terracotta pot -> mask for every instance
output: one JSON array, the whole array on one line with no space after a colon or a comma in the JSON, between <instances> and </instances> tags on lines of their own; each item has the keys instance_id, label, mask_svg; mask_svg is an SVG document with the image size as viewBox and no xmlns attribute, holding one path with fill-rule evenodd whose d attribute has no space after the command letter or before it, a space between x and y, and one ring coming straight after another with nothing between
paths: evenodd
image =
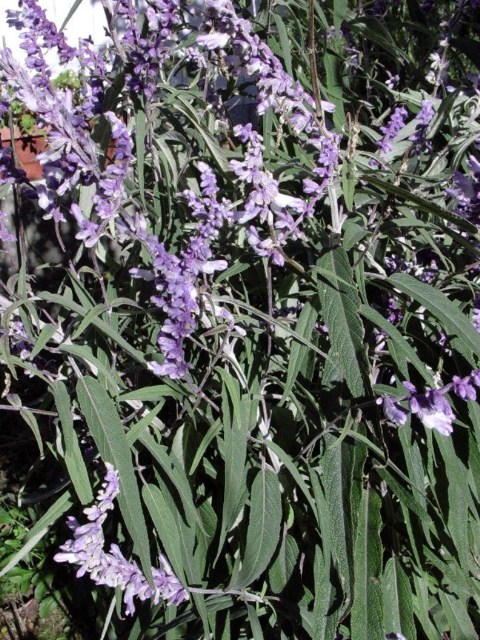
<instances>
[{"instance_id":1,"label":"terracotta pot","mask_svg":"<svg viewBox=\"0 0 480 640\"><path fill-rule=\"evenodd\" d=\"M43 178L43 173L41 165L37 159L37 155L44 151L47 147L47 141L46 136L35 129L30 135L23 133L16 126L14 129L14 144L19 168L23 169L26 173L29 180L35 180ZM12 147L11 133L9 128L0 128L1 143L2 147Z\"/></svg>"},{"instance_id":2,"label":"terracotta pot","mask_svg":"<svg viewBox=\"0 0 480 640\"><path fill-rule=\"evenodd\" d=\"M37 159L37 155L46 150L48 146L47 138L44 133L36 129L29 135L22 133L18 127L14 127L14 144L18 163L18 167L25 171L29 180L37 180L43 178L43 169L40 163ZM105 167L115 162L116 145L116 141L112 139L109 143L106 154ZM9 128L0 128L1 147L11 147L11 133Z\"/></svg>"}]
</instances>

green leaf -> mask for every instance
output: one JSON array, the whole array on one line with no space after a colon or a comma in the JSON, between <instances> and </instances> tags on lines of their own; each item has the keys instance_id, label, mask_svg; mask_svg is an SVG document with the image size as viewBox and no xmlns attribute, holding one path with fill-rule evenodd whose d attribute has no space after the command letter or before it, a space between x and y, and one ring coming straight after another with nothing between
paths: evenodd
<instances>
[{"instance_id":1,"label":"green leaf","mask_svg":"<svg viewBox=\"0 0 480 640\"><path fill-rule=\"evenodd\" d=\"M146 402L148 401L155 402L164 397L171 397L181 401L183 398L182 394L178 391L172 388L167 384L162 384L160 385L154 385L137 389L120 394L118 398L119 402L137 401Z\"/></svg>"},{"instance_id":2,"label":"green leaf","mask_svg":"<svg viewBox=\"0 0 480 640\"><path fill-rule=\"evenodd\" d=\"M134 550L140 559L143 571L148 579L152 580L148 533L140 499L140 495L133 466L131 452L126 437L125 431L112 399L97 380L87 376L78 379L76 391L80 407L103 460L111 463L119 473L120 491L118 501L123 518L134 545Z\"/></svg>"},{"instance_id":3,"label":"green leaf","mask_svg":"<svg viewBox=\"0 0 480 640\"><path fill-rule=\"evenodd\" d=\"M294 341L293 340L290 350L288 362L287 376L283 393L282 402L290 395L296 381L298 375L310 353L310 349L304 344ZM318 306L308 301L304 305L295 328L296 333L307 340L311 339L312 333L318 318L319 313Z\"/></svg>"},{"instance_id":4,"label":"green leaf","mask_svg":"<svg viewBox=\"0 0 480 640\"><path fill-rule=\"evenodd\" d=\"M328 327L331 344L329 356L341 370L353 397L359 397L365 394L364 382L367 377L367 369L364 348L364 337L363 326L359 317L360 299L353 285L352 273L347 254L342 248L336 248L326 252L319 260L319 266L332 274L332 280L319 279L318 289L322 307L323 317ZM342 283L339 278L346 282L348 286Z\"/></svg>"},{"instance_id":5,"label":"green leaf","mask_svg":"<svg viewBox=\"0 0 480 640\"><path fill-rule=\"evenodd\" d=\"M142 495L145 505L146 505L166 554L168 560L172 566L175 573L185 587L187 583L184 564L184 552L181 548L185 548L189 556L193 553L193 540L183 545L180 538L181 533L177 527L177 523L168 504L165 500L162 491L156 485L150 484L145 484L142 490Z\"/></svg>"},{"instance_id":6,"label":"green leaf","mask_svg":"<svg viewBox=\"0 0 480 640\"><path fill-rule=\"evenodd\" d=\"M336 30L340 30L340 28L347 15L348 7L348 0L334 0L333 7L333 23Z\"/></svg>"},{"instance_id":7,"label":"green leaf","mask_svg":"<svg viewBox=\"0 0 480 640\"><path fill-rule=\"evenodd\" d=\"M59 344L59 350L72 355L79 360L83 362L91 373L98 378L102 377L106 384L109 392L114 393L116 392L121 381L118 377L117 373L114 369L108 368L94 355L90 346L85 344L81 345L71 344Z\"/></svg>"},{"instance_id":8,"label":"green leaf","mask_svg":"<svg viewBox=\"0 0 480 640\"><path fill-rule=\"evenodd\" d=\"M270 585L273 593L280 593L286 586L292 575L296 565L299 554L298 544L293 536L287 533L283 537L282 542L277 555L269 570L269 575Z\"/></svg>"},{"instance_id":9,"label":"green leaf","mask_svg":"<svg viewBox=\"0 0 480 640\"><path fill-rule=\"evenodd\" d=\"M290 335L296 340L302 344L306 345L309 349L324 358L328 358L329 356L311 342L302 337L286 323L272 317L260 311L252 305L245 303L240 300L222 296L211 296L214 302L230 304L236 307L247 310L252 317L257 317L262 321L280 328L283 331ZM247 317L251 322L251 316Z\"/></svg>"},{"instance_id":10,"label":"green leaf","mask_svg":"<svg viewBox=\"0 0 480 640\"><path fill-rule=\"evenodd\" d=\"M383 605L381 585L382 565L382 547L380 539L381 517L380 513L381 505L381 499L374 489L367 487L362 490L361 505L354 551L354 594L351 615L351 640L384 640L385 634L383 626Z\"/></svg>"},{"instance_id":11,"label":"green leaf","mask_svg":"<svg viewBox=\"0 0 480 640\"><path fill-rule=\"evenodd\" d=\"M284 20L281 16L274 12L273 16L277 29L281 47L282 57L287 71L290 76L293 76L292 66L291 47L287 31Z\"/></svg>"},{"instance_id":12,"label":"green leaf","mask_svg":"<svg viewBox=\"0 0 480 640\"><path fill-rule=\"evenodd\" d=\"M76 12L78 8L83 1L84 0L75 0L59 30L59 31L63 31L72 17Z\"/></svg>"},{"instance_id":13,"label":"green leaf","mask_svg":"<svg viewBox=\"0 0 480 640\"><path fill-rule=\"evenodd\" d=\"M232 587L241 588L248 586L258 578L267 567L279 543L282 509L279 480L276 474L271 471L262 469L258 472L252 485L250 515L245 550L240 571L232 582Z\"/></svg>"},{"instance_id":14,"label":"green leaf","mask_svg":"<svg viewBox=\"0 0 480 640\"><path fill-rule=\"evenodd\" d=\"M329 559L327 554L331 554L338 574L346 606L351 602L352 577L353 537L352 524L356 517L352 510L356 508L355 501L351 497L353 484L359 481L353 476L355 469L355 453L363 451L361 446L354 447L348 442L339 443L333 436L326 436L325 441L326 449L321 459L321 466L322 474L320 478L323 492L316 488L314 471L310 474L315 497L315 501L319 510L318 518L324 546L323 563L327 563Z\"/></svg>"},{"instance_id":15,"label":"green leaf","mask_svg":"<svg viewBox=\"0 0 480 640\"><path fill-rule=\"evenodd\" d=\"M332 560L328 545L323 542L325 549L325 555L320 546L316 547L315 553L314 568L315 590L314 596L313 627L312 640L335 640L337 637L337 627L339 614L338 607L334 603L337 596L337 590L332 582Z\"/></svg>"},{"instance_id":16,"label":"green leaf","mask_svg":"<svg viewBox=\"0 0 480 640\"><path fill-rule=\"evenodd\" d=\"M5 575L30 553L30 552L46 534L49 528L45 527L36 532L35 535L31 536L25 544L21 548L18 552L13 555L9 561L0 571L0 578Z\"/></svg>"},{"instance_id":17,"label":"green leaf","mask_svg":"<svg viewBox=\"0 0 480 640\"><path fill-rule=\"evenodd\" d=\"M45 324L36 339L34 347L29 357L33 360L42 350L58 330L57 326L49 324Z\"/></svg>"},{"instance_id":18,"label":"green leaf","mask_svg":"<svg viewBox=\"0 0 480 640\"><path fill-rule=\"evenodd\" d=\"M49 532L50 528L73 504L71 497L70 492L66 491L48 510L35 524L30 530L24 538L22 547L14 554L0 572L0 579L10 571L33 550L43 537Z\"/></svg>"},{"instance_id":19,"label":"green leaf","mask_svg":"<svg viewBox=\"0 0 480 640\"><path fill-rule=\"evenodd\" d=\"M388 633L401 633L410 640L416 640L416 631L413 616L413 609L412 590L407 576L399 558L393 557L387 561L383 574L382 583L384 609L385 631Z\"/></svg>"},{"instance_id":20,"label":"green leaf","mask_svg":"<svg viewBox=\"0 0 480 640\"><path fill-rule=\"evenodd\" d=\"M72 507L73 501L70 491L67 490L56 500L28 532L25 537L25 542L36 536L41 531L47 532L51 526L58 521L58 519Z\"/></svg>"},{"instance_id":21,"label":"green leaf","mask_svg":"<svg viewBox=\"0 0 480 640\"><path fill-rule=\"evenodd\" d=\"M173 107L184 115L193 126L203 140L210 153L213 160L221 171L226 172L230 171L230 167L226 158L225 153L214 136L205 128L205 124L200 120L197 112L189 102L185 94L186 92L180 93L177 91L172 91L173 94L171 99ZM170 88L164 85L164 88L168 90Z\"/></svg>"},{"instance_id":22,"label":"green leaf","mask_svg":"<svg viewBox=\"0 0 480 640\"><path fill-rule=\"evenodd\" d=\"M406 273L398 273L389 277L389 281L393 287L397 288L405 294L411 297L427 309L441 322L442 326L452 338L452 346L465 356L472 366L476 364L472 354L480 357L480 335L475 329L469 317L462 313L458 305L447 298L444 294L428 284L419 281Z\"/></svg>"},{"instance_id":23,"label":"green leaf","mask_svg":"<svg viewBox=\"0 0 480 640\"><path fill-rule=\"evenodd\" d=\"M451 640L478 640L478 634L474 627L467 610L467 605L465 599L458 598L455 594L451 594L440 590L439 594L444 613L450 625L450 636Z\"/></svg>"},{"instance_id":24,"label":"green leaf","mask_svg":"<svg viewBox=\"0 0 480 640\"><path fill-rule=\"evenodd\" d=\"M403 486L390 471L383 467L378 470L379 475L386 483L399 500L402 506L410 510L422 519L424 520L427 526L431 524L431 519L429 516L424 504L417 499L419 493L415 490L410 493L409 489Z\"/></svg>"},{"instance_id":25,"label":"green leaf","mask_svg":"<svg viewBox=\"0 0 480 640\"><path fill-rule=\"evenodd\" d=\"M313 514L316 514L316 504L303 477L299 470L298 465L293 460L291 456L283 449L275 443L267 439L263 444L271 450L279 459L292 476L297 486L303 494L311 508Z\"/></svg>"},{"instance_id":26,"label":"green leaf","mask_svg":"<svg viewBox=\"0 0 480 640\"><path fill-rule=\"evenodd\" d=\"M430 616L430 607L428 587L427 585L428 579L428 575L417 575L413 572L412 576L415 587L415 591L413 599L414 610L420 624L423 633L427 636L428 640L439 640L439 634L432 622Z\"/></svg>"},{"instance_id":27,"label":"green leaf","mask_svg":"<svg viewBox=\"0 0 480 640\"><path fill-rule=\"evenodd\" d=\"M129 426L129 429L126 434L127 442L130 447L144 434L146 429L148 428L164 405L164 401L162 401L144 415L139 421L134 424Z\"/></svg>"},{"instance_id":28,"label":"green leaf","mask_svg":"<svg viewBox=\"0 0 480 640\"><path fill-rule=\"evenodd\" d=\"M262 627L262 625L259 619L259 616L255 608L251 605L246 603L248 617L253 636L253 640L263 640L264 638Z\"/></svg>"},{"instance_id":29,"label":"green leaf","mask_svg":"<svg viewBox=\"0 0 480 640\"><path fill-rule=\"evenodd\" d=\"M345 116L343 100L343 89L342 66L342 61L339 56L327 50L324 55L323 60L326 76L325 83L326 87L327 99L335 105L335 109L333 113L333 120L336 128L341 129L345 121Z\"/></svg>"},{"instance_id":30,"label":"green leaf","mask_svg":"<svg viewBox=\"0 0 480 640\"><path fill-rule=\"evenodd\" d=\"M64 383L60 381L50 383L50 388L54 398L55 406L57 410L63 434L65 449L65 454L64 459L71 481L81 503L87 504L93 501L93 495L86 466L82 454L73 424L72 411L70 396Z\"/></svg>"},{"instance_id":31,"label":"green leaf","mask_svg":"<svg viewBox=\"0 0 480 640\"><path fill-rule=\"evenodd\" d=\"M211 442L219 433L222 427L222 424L220 420L216 420L210 427L197 447L197 450L191 464L189 471L189 475L193 474L198 466L206 450Z\"/></svg>"},{"instance_id":32,"label":"green leaf","mask_svg":"<svg viewBox=\"0 0 480 640\"><path fill-rule=\"evenodd\" d=\"M348 211L352 211L354 205L354 201L356 181L353 162L349 158L345 158L342 167L342 192L347 210ZM360 239L364 237L369 231L360 228L358 231ZM348 247L344 245L347 251Z\"/></svg>"},{"instance_id":33,"label":"green leaf","mask_svg":"<svg viewBox=\"0 0 480 640\"><path fill-rule=\"evenodd\" d=\"M446 438L439 436L436 441L443 457L445 473L448 483L448 507L447 526L453 542L460 565L467 575L468 569L469 548L468 535L468 501L465 497L469 495L468 478L468 470L456 452L451 438Z\"/></svg>"},{"instance_id":34,"label":"green leaf","mask_svg":"<svg viewBox=\"0 0 480 640\"><path fill-rule=\"evenodd\" d=\"M433 377L424 364L418 356L414 348L408 343L406 339L396 327L390 323L377 311L371 307L362 304L359 309L359 313L364 317L379 327L389 335L399 352L405 360L409 362L415 367L418 372L429 385L433 386Z\"/></svg>"},{"instance_id":35,"label":"green leaf","mask_svg":"<svg viewBox=\"0 0 480 640\"><path fill-rule=\"evenodd\" d=\"M32 413L27 407L22 407L19 413L20 416L26 423L31 429L36 441L39 448L40 457L43 458L44 456L44 450L42 438L40 432L39 425L34 413Z\"/></svg>"},{"instance_id":36,"label":"green leaf","mask_svg":"<svg viewBox=\"0 0 480 640\"><path fill-rule=\"evenodd\" d=\"M92 325L113 341L127 353L136 361L145 364L145 359L143 353L130 345L128 341L124 339L120 333L112 328L109 324L97 317L93 317L91 321ZM76 313L81 317L85 316L86 311L82 306L67 299L63 296L44 291L37 295L41 299L51 302Z\"/></svg>"},{"instance_id":37,"label":"green leaf","mask_svg":"<svg viewBox=\"0 0 480 640\"><path fill-rule=\"evenodd\" d=\"M144 487L143 492L144 499L169 560L183 585L202 586L203 564L199 547L196 543L195 526L185 521L175 503L176 497L169 493L165 484L161 489L155 485L149 484ZM192 593L192 598L201 617L208 638L208 619L204 595Z\"/></svg>"},{"instance_id":38,"label":"green leaf","mask_svg":"<svg viewBox=\"0 0 480 640\"><path fill-rule=\"evenodd\" d=\"M101 315L106 312L106 305L103 303L96 305L89 310L71 336L71 341L76 341L82 334L85 330L89 328L92 323L92 319Z\"/></svg>"},{"instance_id":39,"label":"green leaf","mask_svg":"<svg viewBox=\"0 0 480 640\"><path fill-rule=\"evenodd\" d=\"M241 509L246 498L246 467L247 437L251 427L249 420L251 400L247 397L234 396L232 400L234 409L232 422L225 419L226 412L224 412L224 441L223 454L225 469L224 489L222 515L222 522L218 545L217 560L221 552L227 535L234 523ZM231 389L231 394L237 391L235 384Z\"/></svg>"},{"instance_id":40,"label":"green leaf","mask_svg":"<svg viewBox=\"0 0 480 640\"><path fill-rule=\"evenodd\" d=\"M390 32L380 21L373 17L369 16L363 16L349 22L349 28L358 34L363 39L368 42L374 42L382 47L386 51L396 60L406 58L406 53L397 46Z\"/></svg>"},{"instance_id":41,"label":"green leaf","mask_svg":"<svg viewBox=\"0 0 480 640\"><path fill-rule=\"evenodd\" d=\"M142 444L146 447L165 473L177 491L180 497L187 523L193 528L195 522L199 528L204 534L203 524L193 501L191 488L184 470L173 453L169 453L166 447L156 442L152 435L145 431L139 438ZM180 505L177 504L177 511L181 513Z\"/></svg>"}]
</instances>

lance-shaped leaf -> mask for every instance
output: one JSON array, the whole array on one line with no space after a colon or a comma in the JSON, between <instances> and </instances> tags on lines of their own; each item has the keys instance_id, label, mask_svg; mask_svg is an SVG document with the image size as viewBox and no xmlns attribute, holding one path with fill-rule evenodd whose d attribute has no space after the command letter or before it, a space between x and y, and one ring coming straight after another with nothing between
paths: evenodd
<instances>
[{"instance_id":1,"label":"lance-shaped leaf","mask_svg":"<svg viewBox=\"0 0 480 640\"><path fill-rule=\"evenodd\" d=\"M80 407L103 460L111 463L119 473L120 493L118 499L121 512L127 528L134 544L134 549L141 562L143 570L148 579L152 579L148 537L148 533L142 508L139 491L132 462L131 453L123 426L112 399L98 381L90 377L83 377L78 380L76 391Z\"/></svg>"},{"instance_id":2,"label":"lance-shaped leaf","mask_svg":"<svg viewBox=\"0 0 480 640\"><path fill-rule=\"evenodd\" d=\"M384 572L382 582L384 609L385 630L388 633L394 632L401 633L410 640L415 640L416 636L416 631L413 616L413 605L412 590L410 583L399 559L394 556L387 561Z\"/></svg>"},{"instance_id":3,"label":"lance-shaped leaf","mask_svg":"<svg viewBox=\"0 0 480 640\"><path fill-rule=\"evenodd\" d=\"M65 449L64 460L71 480L75 490L82 504L87 504L93 501L93 495L88 475L88 471L85 464L75 430L73 424L70 396L64 383L60 381L51 383L51 387L63 434Z\"/></svg>"},{"instance_id":4,"label":"lance-shaped leaf","mask_svg":"<svg viewBox=\"0 0 480 640\"><path fill-rule=\"evenodd\" d=\"M279 542L282 510L279 480L276 474L268 470L260 470L257 475L252 485L250 515L245 550L240 571L233 581L232 587L241 588L248 586L261 575L268 565L274 553Z\"/></svg>"},{"instance_id":5,"label":"lance-shaped leaf","mask_svg":"<svg viewBox=\"0 0 480 640\"><path fill-rule=\"evenodd\" d=\"M225 403L229 401L228 397L224 397L223 431L224 435L223 446L225 466L224 492L222 514L222 524L220 532L216 561L221 553L228 532L232 527L246 499L246 469L245 465L247 446L247 438L250 426L249 419L251 400L246 396L240 397L237 383L227 371L222 372L222 378L228 389L233 411L231 412L225 407Z\"/></svg>"},{"instance_id":6,"label":"lance-shaped leaf","mask_svg":"<svg viewBox=\"0 0 480 640\"><path fill-rule=\"evenodd\" d=\"M327 252L320 258L318 266L331 275L330 279L323 277L319 279L318 288L324 319L328 327L331 344L329 355L341 371L353 396L358 397L365 393L365 387L364 383L367 376L367 368L364 350L364 335L363 326L358 313L360 306L360 299L353 283L352 272L346 252L342 248L338 247Z\"/></svg>"},{"instance_id":7,"label":"lance-shaped leaf","mask_svg":"<svg viewBox=\"0 0 480 640\"><path fill-rule=\"evenodd\" d=\"M283 399L287 398L291 392L295 384L298 375L305 365L308 355L311 351L307 345L292 341L289 357L287 375L285 386L283 393ZM310 340L319 315L318 305L318 301L311 302L307 301L302 310L295 328L296 332L307 340Z\"/></svg>"},{"instance_id":8,"label":"lance-shaped leaf","mask_svg":"<svg viewBox=\"0 0 480 640\"><path fill-rule=\"evenodd\" d=\"M354 593L351 617L351 640L384 640L385 634L383 626L383 603L381 586L382 562L382 547L380 539L381 517L380 513L381 499L374 489L369 487L363 488L354 553Z\"/></svg>"},{"instance_id":9,"label":"lance-shaped leaf","mask_svg":"<svg viewBox=\"0 0 480 640\"><path fill-rule=\"evenodd\" d=\"M392 285L421 304L441 322L443 328L447 330L452 339L452 345L470 361L471 365L476 366L472 353L478 357L480 353L480 334L476 330L468 317L464 314L456 303L450 300L441 292L430 285L419 281L410 275L401 273L390 276L389 280Z\"/></svg>"}]
</instances>

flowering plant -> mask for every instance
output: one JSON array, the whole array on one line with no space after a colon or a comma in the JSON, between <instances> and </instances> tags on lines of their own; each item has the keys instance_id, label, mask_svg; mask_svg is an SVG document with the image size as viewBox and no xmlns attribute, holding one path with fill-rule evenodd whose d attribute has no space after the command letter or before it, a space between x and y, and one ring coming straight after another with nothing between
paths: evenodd
<instances>
[{"instance_id":1,"label":"flowering plant","mask_svg":"<svg viewBox=\"0 0 480 640\"><path fill-rule=\"evenodd\" d=\"M141 16L130 0L103 1L111 43L100 53L87 38L73 47L49 20L38 0L20 0L18 10L7 11L9 24L19 30L28 58L21 64L7 48L0 51L3 109L13 95L33 112L50 145L41 157L45 181L30 184L5 149L1 153L1 184L40 210L60 258L32 271L21 218L16 225L20 270L4 283L1 362L11 382L6 410L17 410L36 435L40 451L69 476L40 522L46 528L58 522L60 541L56 561L74 564L98 587L118 587L128 621L109 616L116 637L127 628L130 639L172 633L181 637L404 638L476 638L480 546L478 500L479 386L478 279L480 166L478 156L480 97L472 28L479 10L475 2L370 3L336 2L245 6L225 0L149 0ZM79 60L83 70L75 97L70 87L53 83L45 52L54 49L64 65ZM69 515L70 540L60 524L63 513L91 504L100 459L108 471L95 505L83 509L87 524ZM48 440L43 425L53 418L59 433Z\"/></svg>"}]
</instances>

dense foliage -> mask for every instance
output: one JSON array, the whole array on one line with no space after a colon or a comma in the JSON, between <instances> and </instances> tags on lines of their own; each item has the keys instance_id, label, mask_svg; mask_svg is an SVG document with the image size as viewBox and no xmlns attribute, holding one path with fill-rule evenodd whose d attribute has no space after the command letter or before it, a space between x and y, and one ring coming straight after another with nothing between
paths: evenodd
<instances>
[{"instance_id":1,"label":"dense foliage","mask_svg":"<svg viewBox=\"0 0 480 640\"><path fill-rule=\"evenodd\" d=\"M49 140L41 159L45 181L31 183L9 147L0 149L1 195L14 191L17 205L13 228L6 210L1 214L3 250L17 252L18 269L1 283L3 411L24 421L32 431L50 482L27 480L18 500L34 507L36 522L21 542L0 558L5 576L54 531L59 576L65 561L88 588L84 615L99 624L95 638L270 638L380 640L384 638L474 640L480 634L480 409L476 400L480 382L479 226L480 222L480 105L479 2L304 0L231 5L230 0L147 0L146 13L138 15L131 0L103 0L111 42L102 52L86 39L74 48L47 18L39 0L19 0L19 9L7 11L10 26L19 30L27 57L24 65L0 50L0 116L8 120L21 103ZM21 213L35 209L59 255L58 261L32 262L31 247L46 240L28 233ZM53 48L65 66L80 64L79 83L54 82L45 54Z\"/></svg>"}]
</instances>

